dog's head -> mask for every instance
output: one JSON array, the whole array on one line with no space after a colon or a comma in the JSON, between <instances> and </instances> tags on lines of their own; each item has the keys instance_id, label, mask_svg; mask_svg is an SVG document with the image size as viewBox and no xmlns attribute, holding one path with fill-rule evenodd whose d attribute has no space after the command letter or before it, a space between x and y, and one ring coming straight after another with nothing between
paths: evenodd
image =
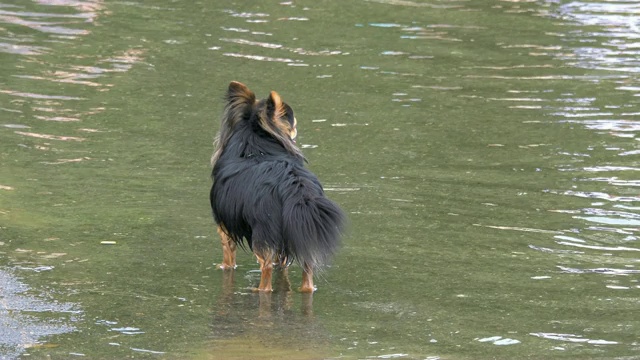
<instances>
[{"instance_id":1,"label":"dog's head","mask_svg":"<svg viewBox=\"0 0 640 360\"><path fill-rule=\"evenodd\" d=\"M257 101L254 93L246 86L240 82L232 81L229 85L225 98L226 103L221 126L215 142L215 151L212 158L212 165L216 162L233 133L235 126L242 121L254 122L274 139L280 143L289 153L297 157L303 158L301 151L295 146L295 139L297 135L297 122L293 110L288 104L284 103L277 92L271 91L268 98Z\"/></svg>"},{"instance_id":2,"label":"dog's head","mask_svg":"<svg viewBox=\"0 0 640 360\"><path fill-rule=\"evenodd\" d=\"M216 163L230 138L237 124L243 121L254 122L274 139L280 143L288 152L294 156L304 159L301 151L295 146L295 139L298 134L296 118L291 107L284 103L277 92L271 91L268 98L257 101L254 93L247 86L240 82L232 81L229 85L225 98L226 103L219 130L214 143L215 151L211 159L212 164Z\"/></svg>"}]
</instances>

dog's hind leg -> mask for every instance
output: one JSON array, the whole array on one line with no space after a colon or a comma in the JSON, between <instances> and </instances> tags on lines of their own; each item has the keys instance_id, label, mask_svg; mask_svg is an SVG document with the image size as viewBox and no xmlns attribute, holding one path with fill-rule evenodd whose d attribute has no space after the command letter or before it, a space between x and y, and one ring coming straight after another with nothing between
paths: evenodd
<instances>
[{"instance_id":1,"label":"dog's hind leg","mask_svg":"<svg viewBox=\"0 0 640 360\"><path fill-rule=\"evenodd\" d=\"M271 281L274 264L273 265L274 256L272 251L268 250L263 252L254 252L260 265L261 273L261 277L259 286L256 290L262 292L272 292L272 286Z\"/></svg>"},{"instance_id":2,"label":"dog's hind leg","mask_svg":"<svg viewBox=\"0 0 640 360\"><path fill-rule=\"evenodd\" d=\"M313 271L312 267L307 264L303 265L302 284L299 290L304 293L313 293L316 289L314 285L313 278Z\"/></svg>"},{"instance_id":3,"label":"dog's hind leg","mask_svg":"<svg viewBox=\"0 0 640 360\"><path fill-rule=\"evenodd\" d=\"M236 250L237 246L235 242L228 236L223 227L223 225L218 225L217 231L221 238L222 247L223 251L223 259L222 264L219 265L219 268L224 270L229 269L236 269Z\"/></svg>"}]
</instances>

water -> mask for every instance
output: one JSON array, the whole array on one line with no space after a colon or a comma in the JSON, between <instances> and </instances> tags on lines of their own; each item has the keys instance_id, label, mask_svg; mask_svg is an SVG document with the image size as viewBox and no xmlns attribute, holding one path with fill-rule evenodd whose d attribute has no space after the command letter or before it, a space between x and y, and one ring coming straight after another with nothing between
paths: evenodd
<instances>
[{"instance_id":1,"label":"water","mask_svg":"<svg viewBox=\"0 0 640 360\"><path fill-rule=\"evenodd\" d=\"M638 72L639 6L633 1L320 1L223 2L143 1L1 0L0 5L0 291L0 358L54 358L349 359L637 358L640 349L638 308L640 232ZM247 289L258 281L257 265L250 254L240 253L234 275L215 270L222 255L208 207L209 159L225 87L231 79L245 82L261 97L276 89L295 110L299 123L299 144L330 195L350 216L349 234L339 255L317 284L320 289L312 296L282 291L282 278L273 295L255 295ZM300 268L293 267L290 274L292 284L300 283Z\"/></svg>"}]
</instances>

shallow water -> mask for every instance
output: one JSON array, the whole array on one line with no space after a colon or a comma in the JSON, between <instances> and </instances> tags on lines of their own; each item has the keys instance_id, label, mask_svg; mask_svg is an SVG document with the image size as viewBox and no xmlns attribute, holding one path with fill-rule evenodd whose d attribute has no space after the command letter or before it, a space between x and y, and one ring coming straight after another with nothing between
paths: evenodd
<instances>
[{"instance_id":1,"label":"shallow water","mask_svg":"<svg viewBox=\"0 0 640 360\"><path fill-rule=\"evenodd\" d=\"M632 1L411 1L407 0L230 2L58 0L0 1L0 358L51 358L336 359L390 359L635 358L639 352L640 254L640 160L638 5ZM340 254L317 282L319 289L312 297L283 290L287 283L281 278L273 295L257 295L248 290L260 277L251 254L239 253L239 267L232 275L215 269L222 255L208 207L209 159L222 105L220 99L230 80L243 81L261 97L276 89L297 112L300 146L331 197L349 213L350 227ZM292 267L289 276L294 289L301 280L300 268Z\"/></svg>"}]
</instances>

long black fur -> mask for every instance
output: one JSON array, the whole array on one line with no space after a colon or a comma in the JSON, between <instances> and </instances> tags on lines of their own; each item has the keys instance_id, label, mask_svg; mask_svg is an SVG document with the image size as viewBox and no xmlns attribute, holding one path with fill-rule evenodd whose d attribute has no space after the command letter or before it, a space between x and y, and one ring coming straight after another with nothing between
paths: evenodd
<instances>
[{"instance_id":1,"label":"long black fur","mask_svg":"<svg viewBox=\"0 0 640 360\"><path fill-rule=\"evenodd\" d=\"M338 248L346 217L339 206L325 196L322 186L317 177L304 166L305 160L298 149L286 135L275 137L270 130L264 128L264 118L293 122L293 112L289 106L281 103L286 112L280 120L271 98L257 102L250 96L246 96L247 102L236 101L227 94L227 105L224 116L233 116L232 121L223 118L223 125L233 123L233 129L227 129L225 143L219 146L212 173L213 183L210 194L210 200L215 220L233 241L242 246L246 243L254 252L261 253L270 250L280 259L288 263L295 260L302 266L318 269L328 261ZM289 140L292 144L282 144Z\"/></svg>"}]
</instances>

